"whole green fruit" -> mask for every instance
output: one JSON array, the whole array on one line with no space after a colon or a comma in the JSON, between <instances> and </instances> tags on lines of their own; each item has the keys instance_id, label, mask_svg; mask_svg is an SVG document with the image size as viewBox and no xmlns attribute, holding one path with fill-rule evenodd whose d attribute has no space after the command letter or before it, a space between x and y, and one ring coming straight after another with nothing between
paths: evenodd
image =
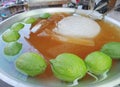
<instances>
[{"instance_id":1,"label":"whole green fruit","mask_svg":"<svg viewBox=\"0 0 120 87\"><path fill-rule=\"evenodd\" d=\"M9 29L7 30L2 34L2 38L5 42L9 42L16 41L20 38L20 34L17 32Z\"/></svg>"},{"instance_id":2,"label":"whole green fruit","mask_svg":"<svg viewBox=\"0 0 120 87\"><path fill-rule=\"evenodd\" d=\"M35 22L36 20L36 18L32 17L28 17L24 19L26 20L22 21L27 24L31 24Z\"/></svg>"},{"instance_id":3,"label":"whole green fruit","mask_svg":"<svg viewBox=\"0 0 120 87\"><path fill-rule=\"evenodd\" d=\"M110 69L112 65L112 59L107 55L101 52L97 51L95 52L93 52L86 57L85 62L87 66L89 72L90 72L96 75L100 75L110 70Z\"/></svg>"},{"instance_id":4,"label":"whole green fruit","mask_svg":"<svg viewBox=\"0 0 120 87\"><path fill-rule=\"evenodd\" d=\"M47 66L45 61L39 54L31 52L27 52L27 53L22 54L16 61L15 63L16 67L17 70L24 74L26 74L30 76L35 76L44 72Z\"/></svg>"},{"instance_id":5,"label":"whole green fruit","mask_svg":"<svg viewBox=\"0 0 120 87\"><path fill-rule=\"evenodd\" d=\"M7 44L4 49L4 52L6 55L13 56L19 53L22 48L22 44L18 42L11 42Z\"/></svg>"},{"instance_id":6,"label":"whole green fruit","mask_svg":"<svg viewBox=\"0 0 120 87\"><path fill-rule=\"evenodd\" d=\"M106 44L101 48L101 52L102 52L110 56L111 58L116 59L120 59L120 42L110 42Z\"/></svg>"},{"instance_id":7,"label":"whole green fruit","mask_svg":"<svg viewBox=\"0 0 120 87\"><path fill-rule=\"evenodd\" d=\"M83 78L85 75L87 71L84 61L79 57L73 54L69 53L64 53L59 55L55 58L57 59L54 59L50 60L51 65L52 69L53 72L56 77L61 80L69 82L73 82L74 80Z\"/></svg>"},{"instance_id":8,"label":"whole green fruit","mask_svg":"<svg viewBox=\"0 0 120 87\"><path fill-rule=\"evenodd\" d=\"M20 30L24 27L24 24L20 23L16 23L12 25L10 29L18 32Z\"/></svg>"},{"instance_id":9,"label":"whole green fruit","mask_svg":"<svg viewBox=\"0 0 120 87\"><path fill-rule=\"evenodd\" d=\"M52 14L46 13L42 13L44 14L40 14L40 18L45 19L49 18L51 15Z\"/></svg>"}]
</instances>

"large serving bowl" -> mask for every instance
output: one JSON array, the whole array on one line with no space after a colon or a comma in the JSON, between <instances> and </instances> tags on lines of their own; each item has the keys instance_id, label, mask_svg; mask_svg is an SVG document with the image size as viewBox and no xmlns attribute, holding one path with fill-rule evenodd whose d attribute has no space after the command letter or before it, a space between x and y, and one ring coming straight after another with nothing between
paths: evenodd
<instances>
[{"instance_id":1,"label":"large serving bowl","mask_svg":"<svg viewBox=\"0 0 120 87\"><path fill-rule=\"evenodd\" d=\"M66 87L67 85L61 82L52 81L48 82L42 82L33 78L28 78L15 70L13 64L13 62L7 61L5 61L7 60L3 58L6 57L2 55L2 57L0 54L0 79L1 79L9 84L13 86L20 87L44 87L44 84L47 84L48 86L49 87ZM45 8L43 9L39 9L30 11L15 15L0 23L0 34L1 34L13 24L16 22L17 22L29 16L36 16L42 13L47 12L53 13L56 12L62 12L73 13L74 11L74 9L68 8ZM77 86L84 87L112 87L118 84L120 84L120 61L116 61L118 62L114 65L109 73L108 78L103 81L102 81L95 83L90 83L90 80L88 79L84 81L81 81L79 85ZM109 17L105 16L103 20L106 21L107 21L119 27L120 27L120 22L117 21ZM1 42L0 45L1 47Z\"/></svg>"}]
</instances>

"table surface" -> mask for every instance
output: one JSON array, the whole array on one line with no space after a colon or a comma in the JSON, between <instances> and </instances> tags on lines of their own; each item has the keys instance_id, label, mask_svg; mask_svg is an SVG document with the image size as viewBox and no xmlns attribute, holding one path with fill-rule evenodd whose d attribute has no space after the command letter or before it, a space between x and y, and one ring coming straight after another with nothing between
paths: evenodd
<instances>
[{"instance_id":1,"label":"table surface","mask_svg":"<svg viewBox=\"0 0 120 87\"><path fill-rule=\"evenodd\" d=\"M111 17L112 17L117 20L120 21L120 12L114 11L111 12L107 15ZM1 80L0 81L0 87L14 87L10 85ZM118 0L116 4L116 7L119 3L120 5L120 0ZM114 87L120 87L120 84L119 84ZM115 17L115 15L116 15L116 16Z\"/></svg>"}]
</instances>

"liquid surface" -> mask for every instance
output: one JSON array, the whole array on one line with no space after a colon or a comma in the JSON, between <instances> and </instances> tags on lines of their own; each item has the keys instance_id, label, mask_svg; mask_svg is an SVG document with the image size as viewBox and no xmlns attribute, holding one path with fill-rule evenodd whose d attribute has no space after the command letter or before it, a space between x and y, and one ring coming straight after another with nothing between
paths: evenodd
<instances>
[{"instance_id":1,"label":"liquid surface","mask_svg":"<svg viewBox=\"0 0 120 87\"><path fill-rule=\"evenodd\" d=\"M36 23L32 25L31 30L35 25L40 24L42 24L41 28L35 32L31 32L29 31L30 27L29 25L26 25L24 29L20 31L21 37L19 41L23 44L23 48L20 54L16 56L15 55L15 59L22 53L26 52L30 52L30 51L39 53L44 57L48 64L48 66L45 72L46 73L40 74L42 75L37 76L38 79L46 81L60 81L54 77L50 67L49 60L54 58L58 55L62 53L67 52L75 54L79 56L83 59L90 53L96 51L100 50L101 47L106 43L114 41L120 42L120 30L114 26L109 23L102 21L97 21L97 22L100 26L101 27L101 31L99 35L95 38L92 40L95 42L95 46L86 46L74 44L60 41L52 39L49 35L46 35L44 31L47 29L51 30L55 28L56 27L56 23L61 20L61 19L70 15L71 14L61 13L55 13L57 14L53 14L49 19L38 19ZM0 43L2 47L1 46L2 51L1 49L2 52L6 43L3 42L1 38L0 40L1 43ZM89 79L92 77L88 75L84 77L86 78L84 79ZM118 61L116 61L113 63L113 67L116 66ZM6 57L1 51L1 57ZM14 67L15 66L11 63L13 67L11 68L16 68ZM17 71L14 69L15 73ZM9 58L8 56L7 58ZM11 73L13 73L12 71Z\"/></svg>"},{"instance_id":2,"label":"liquid surface","mask_svg":"<svg viewBox=\"0 0 120 87\"><path fill-rule=\"evenodd\" d=\"M86 46L74 44L60 41L52 39L49 35L46 35L45 30L47 29L51 30L55 28L56 27L56 23L61 20L61 19L70 15L70 14L61 13L59 14L55 14L50 18L46 20L44 19L45 20L38 19L38 22L35 23L32 27L33 27L38 24L41 23L39 24L43 23L42 24L41 28L36 31L37 32L31 33L30 32L30 37L26 39L31 45L41 53L48 62L48 67L46 71L43 75L38 76L39 78L43 78L50 79L47 77L53 77L53 75L50 68L49 61L49 60L54 58L58 55L62 53L66 53L67 52L75 54L79 56L83 59L90 53L95 51L99 51L104 44L110 42L115 41L120 42L120 30L119 30L114 26L109 23L102 21L97 21L97 22L100 26L101 27L101 31L99 35L95 38L92 40L95 42L95 46Z\"/></svg>"},{"instance_id":3,"label":"liquid surface","mask_svg":"<svg viewBox=\"0 0 120 87\"><path fill-rule=\"evenodd\" d=\"M104 44L109 42L114 41L120 42L120 34L119 36L120 31L118 30L113 26L108 23L107 23L103 21L98 21L98 25L99 24L101 28L101 32L100 33L97 37L93 39L95 43L95 46L86 46L73 44L65 42L59 41L52 39L49 35L45 35L45 32L43 32L47 29L51 30L55 28L56 26L56 22L57 22L63 18L65 16L70 16L67 14L57 14L53 15L50 19L44 21L44 23L40 29L36 32L34 33L30 33L30 37L31 38L27 39L29 43L41 53L42 53L42 54L45 58L49 60L49 59L54 58L61 53L68 52L73 53L79 56L84 59L85 58L87 54L91 53L91 52L99 50ZM40 19L39 21L41 21Z\"/></svg>"}]
</instances>

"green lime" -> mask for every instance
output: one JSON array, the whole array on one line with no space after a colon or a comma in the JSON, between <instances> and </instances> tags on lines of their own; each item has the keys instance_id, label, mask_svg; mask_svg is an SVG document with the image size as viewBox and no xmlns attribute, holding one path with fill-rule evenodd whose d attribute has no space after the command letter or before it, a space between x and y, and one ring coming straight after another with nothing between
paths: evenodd
<instances>
[{"instance_id":1,"label":"green lime","mask_svg":"<svg viewBox=\"0 0 120 87\"><path fill-rule=\"evenodd\" d=\"M5 42L9 42L16 41L20 38L20 34L17 32L9 29L7 30L2 34L2 38Z\"/></svg>"},{"instance_id":2,"label":"green lime","mask_svg":"<svg viewBox=\"0 0 120 87\"><path fill-rule=\"evenodd\" d=\"M52 15L48 13L42 13L44 14L40 14L40 18L46 19L50 17Z\"/></svg>"},{"instance_id":3,"label":"green lime","mask_svg":"<svg viewBox=\"0 0 120 87\"><path fill-rule=\"evenodd\" d=\"M16 23L12 25L10 29L11 29L18 32L20 30L24 27L24 24L20 23Z\"/></svg>"},{"instance_id":4,"label":"green lime","mask_svg":"<svg viewBox=\"0 0 120 87\"><path fill-rule=\"evenodd\" d=\"M51 65L52 69L53 72L56 77L61 80L69 82L73 82L74 80L83 78L85 75L87 71L84 61L79 57L73 54L69 53L64 53L59 55L55 58L57 59L54 59L50 60Z\"/></svg>"},{"instance_id":5,"label":"green lime","mask_svg":"<svg viewBox=\"0 0 120 87\"><path fill-rule=\"evenodd\" d=\"M36 20L36 18L32 17L27 17L23 22L27 24L31 24L35 22Z\"/></svg>"},{"instance_id":6,"label":"green lime","mask_svg":"<svg viewBox=\"0 0 120 87\"><path fill-rule=\"evenodd\" d=\"M116 59L120 59L120 42L108 42L110 43L106 43L101 49L101 53L102 52L110 56L111 58Z\"/></svg>"},{"instance_id":7,"label":"green lime","mask_svg":"<svg viewBox=\"0 0 120 87\"><path fill-rule=\"evenodd\" d=\"M4 49L4 52L6 55L13 56L19 53L22 48L22 44L18 42L11 42L7 44Z\"/></svg>"},{"instance_id":8,"label":"green lime","mask_svg":"<svg viewBox=\"0 0 120 87\"><path fill-rule=\"evenodd\" d=\"M45 61L39 54L31 52L27 52L27 53L22 54L16 61L15 63L16 67L17 70L24 74L26 74L30 76L35 76L44 72L47 66Z\"/></svg>"},{"instance_id":9,"label":"green lime","mask_svg":"<svg viewBox=\"0 0 120 87\"><path fill-rule=\"evenodd\" d=\"M90 72L96 75L101 75L106 72L109 71L112 65L112 59L107 55L101 52L97 51L95 52L93 52L86 57L85 62L87 66L89 72Z\"/></svg>"}]
</instances>

